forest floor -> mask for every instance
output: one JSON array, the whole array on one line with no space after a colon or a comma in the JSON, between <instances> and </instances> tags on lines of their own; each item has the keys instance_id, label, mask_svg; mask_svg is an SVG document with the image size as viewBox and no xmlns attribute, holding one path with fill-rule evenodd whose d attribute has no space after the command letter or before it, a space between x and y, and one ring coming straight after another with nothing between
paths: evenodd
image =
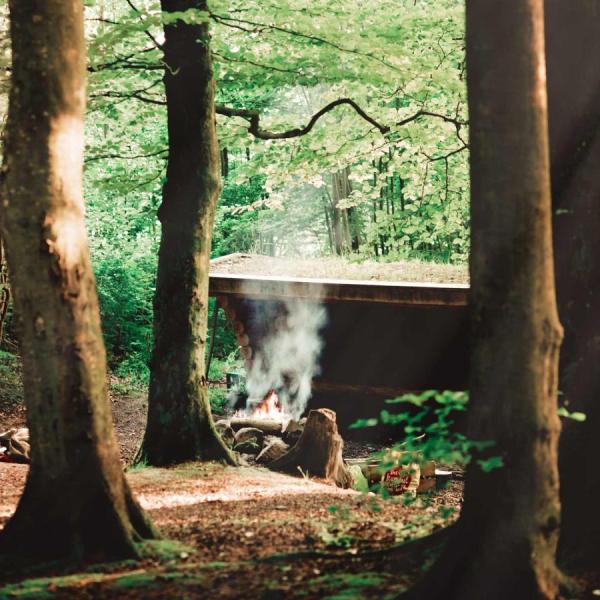
<instances>
[{"instance_id":1,"label":"forest floor","mask_svg":"<svg viewBox=\"0 0 600 600\"><path fill-rule=\"evenodd\" d=\"M338 600L391 598L414 584L434 558L438 545L427 541L402 546L408 539L417 539L433 531L441 531L458 517L462 500L462 482L451 482L447 488L417 498L413 503L340 489L319 480L282 475L257 467L233 468L211 463L191 463L168 469L129 468L126 475L135 493L166 541L146 545L146 559L75 568L71 566L12 578L1 576L0 599L93 598L199 598L281 600L290 598L308 600L325 598ZM124 464L130 464L145 426L146 403L144 394L113 378L110 385L115 425ZM0 429L25 425L18 361L3 361L0 382ZM28 465L0 463L0 530L15 509L27 476ZM597 598L600 578L588 575L579 581L589 591L576 598Z\"/></svg>"},{"instance_id":2,"label":"forest floor","mask_svg":"<svg viewBox=\"0 0 600 600\"><path fill-rule=\"evenodd\" d=\"M385 598L406 588L421 572L423 558L406 566L402 550L396 549L400 542L442 527L454 519L461 500L462 491L456 483L442 492L418 500L411 505L337 488L323 482L273 473L263 468L234 468L213 464L190 464L168 469L145 468L128 471L127 477L136 495L165 538L183 544L177 547L170 543L170 556L161 560L153 558L131 563L122 563L9 584L0 590L0 598L114 598L140 597L159 598L209 597L226 599L245 598ZM14 510L26 477L27 465L0 464L0 527Z\"/></svg>"},{"instance_id":3,"label":"forest floor","mask_svg":"<svg viewBox=\"0 0 600 600\"><path fill-rule=\"evenodd\" d=\"M399 548L403 542L442 528L456 519L462 499L462 484L454 481L446 488L408 504L399 498L387 499L338 488L323 481L283 475L258 467L231 468L216 464L191 463L168 469L130 468L126 474L134 492L166 540L151 552L153 558L77 570L54 571L52 577L16 579L0 589L0 598L184 598L191 597L284 599L291 598L386 598L406 588L421 574L425 555L421 552L416 560L406 561L407 550ZM145 395L112 378L110 388L115 426L124 464L131 463L145 426L146 402ZM18 360L2 360L3 377L0 382L0 429L26 425ZM0 463L0 529L15 509L27 476L28 465Z\"/></svg>"}]
</instances>

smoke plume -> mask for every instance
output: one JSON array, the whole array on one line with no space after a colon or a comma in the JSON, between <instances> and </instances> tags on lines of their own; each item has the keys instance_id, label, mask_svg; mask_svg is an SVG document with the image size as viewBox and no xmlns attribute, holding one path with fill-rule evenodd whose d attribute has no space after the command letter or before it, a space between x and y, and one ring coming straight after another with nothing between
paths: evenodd
<instances>
[{"instance_id":1,"label":"smoke plume","mask_svg":"<svg viewBox=\"0 0 600 600\"><path fill-rule=\"evenodd\" d=\"M283 409L295 419L300 418L304 412L311 395L311 385L313 377L319 374L319 359L322 348L320 332L326 322L326 311L322 303L301 301L290 299L266 309L260 319L268 328L253 358L252 366L247 374L246 386L250 401L261 399L271 390L275 390L279 396Z\"/></svg>"}]
</instances>

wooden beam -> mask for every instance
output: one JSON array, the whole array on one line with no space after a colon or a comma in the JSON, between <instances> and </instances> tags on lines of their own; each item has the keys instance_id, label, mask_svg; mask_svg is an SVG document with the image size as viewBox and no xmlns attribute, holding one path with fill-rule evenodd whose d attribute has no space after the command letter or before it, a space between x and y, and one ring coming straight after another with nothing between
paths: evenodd
<instances>
[{"instance_id":1,"label":"wooden beam","mask_svg":"<svg viewBox=\"0 0 600 600\"><path fill-rule=\"evenodd\" d=\"M209 295L225 297L229 296L252 299L283 299L292 298L326 302L353 302L384 303L409 306L436 307L467 307L469 286L465 284L439 284L404 282L361 281L326 279L292 278L269 276L254 276L219 273L210 273Z\"/></svg>"}]
</instances>

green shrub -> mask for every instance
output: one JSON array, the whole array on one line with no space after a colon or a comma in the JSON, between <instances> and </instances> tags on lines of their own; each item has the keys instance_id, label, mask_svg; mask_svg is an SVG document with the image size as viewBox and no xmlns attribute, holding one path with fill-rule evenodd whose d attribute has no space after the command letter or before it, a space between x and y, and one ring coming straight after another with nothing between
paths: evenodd
<instances>
[{"instance_id":1,"label":"green shrub","mask_svg":"<svg viewBox=\"0 0 600 600\"><path fill-rule=\"evenodd\" d=\"M138 256L104 256L96 262L95 268L105 344L110 368L117 374L123 376L133 376L142 380L147 380L149 359L152 346L152 331L154 283L156 260L154 256L148 255Z\"/></svg>"},{"instance_id":2,"label":"green shrub","mask_svg":"<svg viewBox=\"0 0 600 600\"><path fill-rule=\"evenodd\" d=\"M415 463L424 463L430 460L449 465L466 465L478 454L494 446L494 441L478 441L470 440L463 434L454 429L456 414L466 410L468 399L467 392L429 390L418 394L407 394L394 399L387 400L388 404L405 408L399 412L381 411L379 418L361 419L350 426L354 428L374 426L380 423L388 425L402 425L405 435L404 440L377 454L381 461L379 467L382 473L402 464ZM487 454L476 461L485 472L503 466L502 457Z\"/></svg>"}]
</instances>

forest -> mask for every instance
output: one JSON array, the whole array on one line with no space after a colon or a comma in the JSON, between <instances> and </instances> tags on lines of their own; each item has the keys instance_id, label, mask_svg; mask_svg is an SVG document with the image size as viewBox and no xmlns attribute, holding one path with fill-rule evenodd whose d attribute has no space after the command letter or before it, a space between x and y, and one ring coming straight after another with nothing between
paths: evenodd
<instances>
[{"instance_id":1,"label":"forest","mask_svg":"<svg viewBox=\"0 0 600 600\"><path fill-rule=\"evenodd\" d=\"M595 371L600 355L600 175L599 105L600 9L593 0L316 0L0 0L0 121L3 133L0 181L0 598L239 598L574 599L600 596L600 473L595 462L600 453L600 382Z\"/></svg>"}]
</instances>

